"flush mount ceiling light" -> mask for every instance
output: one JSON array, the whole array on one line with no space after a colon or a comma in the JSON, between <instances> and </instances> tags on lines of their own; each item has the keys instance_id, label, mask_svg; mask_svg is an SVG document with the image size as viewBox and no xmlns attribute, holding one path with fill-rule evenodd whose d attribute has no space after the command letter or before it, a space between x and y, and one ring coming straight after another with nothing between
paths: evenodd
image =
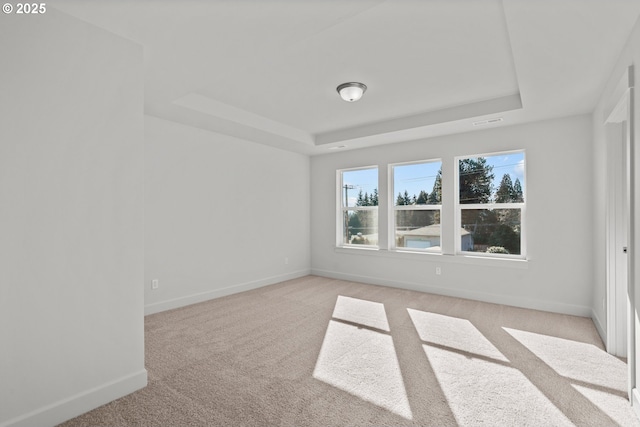
<instances>
[{"instance_id":1,"label":"flush mount ceiling light","mask_svg":"<svg viewBox=\"0 0 640 427\"><path fill-rule=\"evenodd\" d=\"M357 82L350 82L341 84L337 87L337 91L340 95L342 99L348 102L354 102L359 100L367 89L367 86L361 83Z\"/></svg>"}]
</instances>

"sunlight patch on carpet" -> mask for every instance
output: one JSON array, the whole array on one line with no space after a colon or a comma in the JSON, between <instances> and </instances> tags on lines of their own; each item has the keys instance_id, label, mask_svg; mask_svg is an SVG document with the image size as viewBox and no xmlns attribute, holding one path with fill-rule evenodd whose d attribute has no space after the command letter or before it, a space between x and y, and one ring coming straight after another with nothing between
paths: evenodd
<instances>
[{"instance_id":1,"label":"sunlight patch on carpet","mask_svg":"<svg viewBox=\"0 0 640 427\"><path fill-rule=\"evenodd\" d=\"M624 362L593 345L561 338L503 327L503 329L561 376L597 386L610 388L622 392L626 392L627 366ZM574 355L577 357L567 357L567 355Z\"/></svg>"},{"instance_id":2,"label":"sunlight patch on carpet","mask_svg":"<svg viewBox=\"0 0 640 427\"><path fill-rule=\"evenodd\" d=\"M573 384L572 387L578 391L603 412L607 414L612 419L621 426L630 426L637 425L638 421L634 416L633 412L629 410L629 402L626 397L591 388Z\"/></svg>"},{"instance_id":3,"label":"sunlight patch on carpet","mask_svg":"<svg viewBox=\"0 0 640 427\"><path fill-rule=\"evenodd\" d=\"M335 318L389 332L390 330L384 306L382 303L375 302L354 298L342 296L338 296L332 317Z\"/></svg>"},{"instance_id":4,"label":"sunlight patch on carpet","mask_svg":"<svg viewBox=\"0 0 640 427\"><path fill-rule=\"evenodd\" d=\"M377 331L369 328L385 330L389 329L383 304L351 298L339 297L334 312L334 318L329 323L312 377L394 413L407 419L412 419L412 413L392 338L389 334ZM367 327L360 327L350 323L357 323ZM384 323L380 317L384 315Z\"/></svg>"},{"instance_id":5,"label":"sunlight patch on carpet","mask_svg":"<svg viewBox=\"0 0 640 427\"><path fill-rule=\"evenodd\" d=\"M523 425L523 420L527 421L528 425L574 426L572 422L537 389L519 370L494 362L472 357L424 344L423 348L445 395L448 403L459 425L495 425L496 420L500 420L500 425Z\"/></svg>"},{"instance_id":6,"label":"sunlight patch on carpet","mask_svg":"<svg viewBox=\"0 0 640 427\"><path fill-rule=\"evenodd\" d=\"M407 309L411 319L422 341L455 350L459 350L468 353L469 357L480 356L504 362L510 362L479 330L473 326L469 320L433 313L411 309Z\"/></svg>"},{"instance_id":7,"label":"sunlight patch on carpet","mask_svg":"<svg viewBox=\"0 0 640 427\"><path fill-rule=\"evenodd\" d=\"M509 361L469 320L416 310L407 309L420 338L423 342L423 349L454 415L459 425L494 425L498 419L501 425L522 425L524 419L531 425L573 425L565 415L517 369L510 366Z\"/></svg>"}]
</instances>

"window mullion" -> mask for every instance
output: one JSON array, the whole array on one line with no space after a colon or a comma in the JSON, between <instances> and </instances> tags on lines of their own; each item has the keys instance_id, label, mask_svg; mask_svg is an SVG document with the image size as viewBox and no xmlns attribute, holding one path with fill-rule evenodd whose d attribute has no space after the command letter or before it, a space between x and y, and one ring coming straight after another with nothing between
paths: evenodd
<instances>
[{"instance_id":1,"label":"window mullion","mask_svg":"<svg viewBox=\"0 0 640 427\"><path fill-rule=\"evenodd\" d=\"M439 210L441 209L441 205L401 205L397 206L394 206L394 210L398 211L409 210Z\"/></svg>"},{"instance_id":2,"label":"window mullion","mask_svg":"<svg viewBox=\"0 0 640 427\"><path fill-rule=\"evenodd\" d=\"M442 197L441 218L442 240L442 253L448 255L454 255L456 251L456 241L458 237L455 224L459 223L459 221L456 207L457 199L454 195L457 195L458 190L457 181L455 177L456 166L453 158L450 157L442 160Z\"/></svg>"},{"instance_id":3,"label":"window mullion","mask_svg":"<svg viewBox=\"0 0 640 427\"><path fill-rule=\"evenodd\" d=\"M459 204L459 209L521 209L524 207L524 203L486 203L482 204Z\"/></svg>"}]
</instances>

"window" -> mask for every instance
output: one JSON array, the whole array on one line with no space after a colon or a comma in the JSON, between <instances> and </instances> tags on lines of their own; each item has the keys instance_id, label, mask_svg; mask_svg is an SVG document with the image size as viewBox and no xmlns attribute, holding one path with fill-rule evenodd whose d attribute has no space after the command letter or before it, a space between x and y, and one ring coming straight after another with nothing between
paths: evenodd
<instances>
[{"instance_id":1,"label":"window","mask_svg":"<svg viewBox=\"0 0 640 427\"><path fill-rule=\"evenodd\" d=\"M351 245L371 246L376 247L378 243L378 167L373 167L338 171L338 206L340 206L337 229L339 229L338 246Z\"/></svg>"},{"instance_id":2,"label":"window","mask_svg":"<svg viewBox=\"0 0 640 427\"><path fill-rule=\"evenodd\" d=\"M456 211L457 218L456 237L458 252L469 252L494 256L525 258L524 234L525 198L525 152L509 152L507 153L484 155L458 159L458 169Z\"/></svg>"},{"instance_id":3,"label":"window","mask_svg":"<svg viewBox=\"0 0 640 427\"><path fill-rule=\"evenodd\" d=\"M390 217L392 222L390 240L391 248L401 248L405 250L441 252L441 227L440 223L442 196L442 181L441 160L435 160L391 165L389 175L393 181L390 187L393 191L389 205L393 207L393 213Z\"/></svg>"}]
</instances>

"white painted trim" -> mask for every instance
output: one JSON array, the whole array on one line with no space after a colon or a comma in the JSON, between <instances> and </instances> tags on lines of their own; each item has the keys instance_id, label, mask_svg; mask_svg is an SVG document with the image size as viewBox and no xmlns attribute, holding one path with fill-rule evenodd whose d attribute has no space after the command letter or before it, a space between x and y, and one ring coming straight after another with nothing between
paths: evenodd
<instances>
[{"instance_id":1,"label":"white painted trim","mask_svg":"<svg viewBox=\"0 0 640 427\"><path fill-rule=\"evenodd\" d=\"M636 300L638 289L638 284L636 275L638 258L636 251L636 246L638 243L638 235L636 231L636 210L637 206L636 199L636 186L637 180L636 176L637 156L636 154L637 144L635 133L635 129L637 117L635 110L636 106L634 82L634 64L628 67L629 75L629 120L627 124L628 157L627 169L629 186L627 189L629 207L628 230L628 270L629 298L630 304L628 313L633 313L629 322L629 333L630 340L628 344L629 350L628 356L629 366L629 385L633 390L637 387L638 357L636 349L637 343L636 319L638 307L636 305Z\"/></svg>"},{"instance_id":2,"label":"white painted trim","mask_svg":"<svg viewBox=\"0 0 640 427\"><path fill-rule=\"evenodd\" d=\"M611 126L605 123L606 153L606 189L605 200L606 204L605 215L605 296L606 304L605 311L607 331L605 345L608 352L612 354L616 353L615 318L616 311L615 302L615 281L616 277L615 262L615 236L616 226L615 219L616 215L615 196L615 174L616 166L620 165L620 160L614 145L610 143L610 132L612 132Z\"/></svg>"},{"instance_id":3,"label":"white painted trim","mask_svg":"<svg viewBox=\"0 0 640 427\"><path fill-rule=\"evenodd\" d=\"M428 211L429 210L441 210L441 205L431 205L427 204L423 205L414 204L410 205L404 205L392 206L391 212L400 211L424 210Z\"/></svg>"},{"instance_id":4,"label":"white painted trim","mask_svg":"<svg viewBox=\"0 0 640 427\"><path fill-rule=\"evenodd\" d=\"M592 307L537 300L519 297L513 297L502 295L482 292L465 290L458 290L429 285L429 284L384 279L374 277L364 276L311 268L311 274L319 276L342 280L392 287L449 296L517 307L573 315L583 317L591 317Z\"/></svg>"},{"instance_id":5,"label":"white painted trim","mask_svg":"<svg viewBox=\"0 0 640 427\"><path fill-rule=\"evenodd\" d=\"M626 175L623 179L627 184L625 190L628 205L623 210L628 210L628 218L626 218L626 244L628 251L626 256L627 268L627 343L626 348L628 364L628 394L632 401L637 401L636 390L636 373L637 369L636 338L635 273L635 267L634 260L635 254L633 237L635 233L635 171L634 167L635 147L634 127L635 121L634 102L634 69L632 64L627 69L619 81L614 92L609 98L610 106L605 108L605 130L608 123L626 123L626 139L623 154L626 150ZM606 211L606 243L607 313L607 351L613 354L619 353L620 347L617 324L619 304L611 296L618 296L617 287L620 281L616 276L618 267L617 259L621 256L620 248L615 246L618 242L618 208L617 203L610 203L610 196L613 192L611 186L618 187L617 179L614 174L615 168L614 158L607 159L607 203L608 207ZM618 153L612 152L613 146L607 133L607 156ZM618 165L624 157L624 153L618 160ZM633 404L637 414L638 405Z\"/></svg>"},{"instance_id":6,"label":"white painted trim","mask_svg":"<svg viewBox=\"0 0 640 427\"><path fill-rule=\"evenodd\" d=\"M345 232L344 227L344 216L342 200L342 190L344 185L343 181L342 170L337 170L336 173L336 210L335 208L336 215L335 234L336 232L335 239L336 245L343 245L344 243L343 237L342 237ZM347 202L348 205L348 199Z\"/></svg>"},{"instance_id":7,"label":"white painted trim","mask_svg":"<svg viewBox=\"0 0 640 427\"><path fill-rule=\"evenodd\" d=\"M376 211L378 208L378 206L358 206L356 207L343 207L342 210L343 212L350 211L356 211L360 210L365 211L369 210L370 211Z\"/></svg>"},{"instance_id":8,"label":"white painted trim","mask_svg":"<svg viewBox=\"0 0 640 427\"><path fill-rule=\"evenodd\" d=\"M43 427L54 426L87 412L112 401L146 387L147 383L147 371L143 369L139 371L118 379L90 389L80 393L1 423L0 427L28 427L39 426Z\"/></svg>"},{"instance_id":9,"label":"white painted trim","mask_svg":"<svg viewBox=\"0 0 640 427\"><path fill-rule=\"evenodd\" d=\"M629 120L630 98L630 94L631 88L628 88L622 95L617 103L614 107L606 121L605 124L612 123L621 123Z\"/></svg>"},{"instance_id":10,"label":"white painted trim","mask_svg":"<svg viewBox=\"0 0 640 427\"><path fill-rule=\"evenodd\" d=\"M633 87L633 67L626 67L613 92L609 97L608 105L605 106L604 110L603 123L612 122L612 118L616 116L615 112L620 106L620 101L625 95L629 88Z\"/></svg>"},{"instance_id":11,"label":"white painted trim","mask_svg":"<svg viewBox=\"0 0 640 427\"><path fill-rule=\"evenodd\" d=\"M233 285L223 288L189 295L177 298L145 305L144 312L145 316L181 307L222 297L229 295L262 287L273 284L306 276L310 274L310 270L306 269L253 281Z\"/></svg>"},{"instance_id":12,"label":"white painted trim","mask_svg":"<svg viewBox=\"0 0 640 427\"><path fill-rule=\"evenodd\" d=\"M640 393L639 393L637 388L633 388L632 391L632 400L631 405L637 418L640 419Z\"/></svg>"},{"instance_id":13,"label":"white painted trim","mask_svg":"<svg viewBox=\"0 0 640 427\"><path fill-rule=\"evenodd\" d=\"M409 260L420 262L449 263L454 264L477 265L487 267L512 268L521 269L528 269L530 260L518 258L498 257L494 257L483 255L479 255L469 252L455 255L445 254L433 251L421 251L397 249L395 250L388 250L372 247L358 247L355 245L336 247L334 251L341 254L382 257Z\"/></svg>"},{"instance_id":14,"label":"white painted trim","mask_svg":"<svg viewBox=\"0 0 640 427\"><path fill-rule=\"evenodd\" d=\"M592 308L591 311L591 318L602 341L605 345L606 347L607 339L606 328L604 327L602 322L598 316L596 311Z\"/></svg>"},{"instance_id":15,"label":"white painted trim","mask_svg":"<svg viewBox=\"0 0 640 427\"><path fill-rule=\"evenodd\" d=\"M251 112L232 106L195 92L191 92L173 101L172 103L179 106L193 110L200 113L215 117L220 120L224 120L274 135L280 136L309 145L314 144L314 137L305 131Z\"/></svg>"},{"instance_id":16,"label":"white painted trim","mask_svg":"<svg viewBox=\"0 0 640 427\"><path fill-rule=\"evenodd\" d=\"M434 111L424 112L409 116L377 121L358 126L321 133L315 136L315 145L320 146L340 142L344 143L360 139L366 139L373 143L386 143L412 139L415 139L415 130L423 129L434 125L472 118L476 119L484 116L493 115L523 108L520 93L516 93L498 98L450 107Z\"/></svg>"}]
</instances>

